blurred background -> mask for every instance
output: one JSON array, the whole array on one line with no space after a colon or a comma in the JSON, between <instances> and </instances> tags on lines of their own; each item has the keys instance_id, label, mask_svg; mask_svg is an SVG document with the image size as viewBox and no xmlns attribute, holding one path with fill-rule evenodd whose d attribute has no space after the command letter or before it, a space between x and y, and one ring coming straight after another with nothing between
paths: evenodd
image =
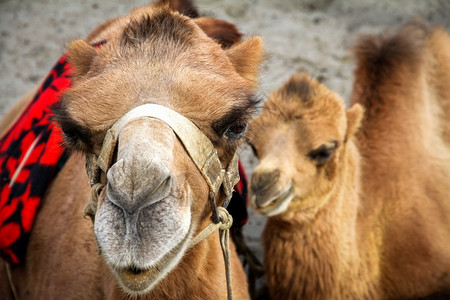
<instances>
[{"instance_id":1,"label":"blurred background","mask_svg":"<svg viewBox=\"0 0 450 300\"><path fill-rule=\"evenodd\" d=\"M352 89L354 62L351 49L358 37L364 34L389 32L416 18L422 19L428 23L443 26L450 30L450 0L279 0L195 0L201 14L226 20L235 24L246 37L256 35L263 36L267 53L267 59L262 69L260 93L265 97L277 88L295 72L306 72L318 79L340 95L347 103ZM0 118L4 115L12 104L42 79L65 50L66 44L71 40L83 38L93 29L105 19L124 14L134 7L146 4L150 1L134 0L111 0L107 1L91 0L78 1L68 0L0 0ZM264 218L256 214L250 208L250 219L244 230L245 237L250 246L261 259L262 251L259 238L265 222ZM249 176L257 161L247 146L241 148L241 157Z\"/></svg>"}]
</instances>

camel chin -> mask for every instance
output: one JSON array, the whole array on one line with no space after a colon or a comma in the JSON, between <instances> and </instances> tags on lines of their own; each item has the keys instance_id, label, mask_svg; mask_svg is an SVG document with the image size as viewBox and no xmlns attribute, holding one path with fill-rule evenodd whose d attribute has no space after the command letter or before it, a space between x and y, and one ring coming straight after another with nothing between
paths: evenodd
<instances>
[{"instance_id":1,"label":"camel chin","mask_svg":"<svg viewBox=\"0 0 450 300\"><path fill-rule=\"evenodd\" d=\"M117 278L122 288L127 294L136 296L146 294L168 274L180 261L187 247L187 237L163 257L162 259L151 266L143 268L133 265L123 268L118 268L111 266L110 267Z\"/></svg>"},{"instance_id":2,"label":"camel chin","mask_svg":"<svg viewBox=\"0 0 450 300\"><path fill-rule=\"evenodd\" d=\"M272 217L284 213L287 209L294 198L295 197L293 185L291 181L286 187L275 190L273 192L266 195L259 195L251 194L251 202L256 211L265 216Z\"/></svg>"}]
</instances>

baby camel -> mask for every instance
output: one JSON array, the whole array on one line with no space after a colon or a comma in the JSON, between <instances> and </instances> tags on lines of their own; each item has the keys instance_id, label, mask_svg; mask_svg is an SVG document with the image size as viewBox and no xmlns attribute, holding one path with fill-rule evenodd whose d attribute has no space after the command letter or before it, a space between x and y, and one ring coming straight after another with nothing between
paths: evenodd
<instances>
[{"instance_id":1,"label":"baby camel","mask_svg":"<svg viewBox=\"0 0 450 300\"><path fill-rule=\"evenodd\" d=\"M270 96L260 116L252 123L248 138L260 161L251 178L251 203L261 213L269 217L263 235L265 250L266 279L273 299L400 299L444 295L450 292L450 182L450 153L447 127L449 92L448 82L450 38L442 29L428 29L420 25L409 25L390 37L369 37L361 41L357 49L358 65L351 108L346 111L343 100L324 86L306 76L295 75L282 87Z\"/></svg>"}]
</instances>

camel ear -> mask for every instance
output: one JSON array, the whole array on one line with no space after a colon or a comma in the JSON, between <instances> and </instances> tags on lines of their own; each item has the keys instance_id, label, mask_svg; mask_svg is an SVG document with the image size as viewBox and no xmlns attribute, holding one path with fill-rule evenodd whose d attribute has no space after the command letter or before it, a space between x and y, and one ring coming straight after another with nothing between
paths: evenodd
<instances>
[{"instance_id":1,"label":"camel ear","mask_svg":"<svg viewBox=\"0 0 450 300\"><path fill-rule=\"evenodd\" d=\"M355 134L361 125L362 119L364 114L364 110L362 106L359 104L354 104L351 108L347 110L346 114L347 118L347 129L346 136L345 140L347 141L350 138Z\"/></svg>"},{"instance_id":2,"label":"camel ear","mask_svg":"<svg viewBox=\"0 0 450 300\"><path fill-rule=\"evenodd\" d=\"M258 73L259 69L264 57L263 41L261 37L255 36L243 42L237 44L226 50L227 55L239 75L246 79L256 86L258 81Z\"/></svg>"},{"instance_id":3,"label":"camel ear","mask_svg":"<svg viewBox=\"0 0 450 300\"><path fill-rule=\"evenodd\" d=\"M68 48L68 61L74 69L74 76L81 76L87 73L90 69L94 58L97 54L97 49L91 46L83 40L78 40L71 42Z\"/></svg>"},{"instance_id":4,"label":"camel ear","mask_svg":"<svg viewBox=\"0 0 450 300\"><path fill-rule=\"evenodd\" d=\"M242 35L237 29L235 25L231 23L221 20L208 17L204 17L193 20L210 38L215 40L225 49L230 47L238 42L240 42Z\"/></svg>"}]
</instances>

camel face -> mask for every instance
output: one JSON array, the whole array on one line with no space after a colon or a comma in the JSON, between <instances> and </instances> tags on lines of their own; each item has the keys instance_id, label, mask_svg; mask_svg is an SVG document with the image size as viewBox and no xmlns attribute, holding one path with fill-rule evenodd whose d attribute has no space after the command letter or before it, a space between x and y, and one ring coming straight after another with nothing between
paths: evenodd
<instances>
[{"instance_id":1,"label":"camel face","mask_svg":"<svg viewBox=\"0 0 450 300\"><path fill-rule=\"evenodd\" d=\"M106 131L127 112L136 107L149 103L164 106L182 115L195 124L212 143L216 149L223 168L227 168L233 156L258 103L254 96L256 72L262 57L261 39L254 38L225 50L207 36L191 19L164 9L157 10L137 16L101 48L97 49L81 41L73 42L69 50L69 57L75 68L74 86L64 95L56 116L66 137L66 141L72 149L88 154L99 155ZM94 231L103 256L124 290L129 294L137 295L146 293L166 276L179 262L185 253L190 240L210 222L211 206L208 201L210 193L207 183L173 130L165 122L150 118L141 118L129 122L120 132L114 162L102 179L107 187L100 193L94 226ZM215 200L218 205L225 200L221 191Z\"/></svg>"},{"instance_id":2,"label":"camel face","mask_svg":"<svg viewBox=\"0 0 450 300\"><path fill-rule=\"evenodd\" d=\"M262 214L269 216L273 216L285 213L290 208L307 212L318 208L323 204L313 200L319 195L324 194L331 188L331 184L336 172L336 161L340 155L346 132L346 121L344 105L342 99L317 82L306 77L295 75L285 85L271 95L267 101L260 116L253 121L249 133L249 140L260 162L253 172L250 187L250 197L252 205Z\"/></svg>"}]
</instances>

